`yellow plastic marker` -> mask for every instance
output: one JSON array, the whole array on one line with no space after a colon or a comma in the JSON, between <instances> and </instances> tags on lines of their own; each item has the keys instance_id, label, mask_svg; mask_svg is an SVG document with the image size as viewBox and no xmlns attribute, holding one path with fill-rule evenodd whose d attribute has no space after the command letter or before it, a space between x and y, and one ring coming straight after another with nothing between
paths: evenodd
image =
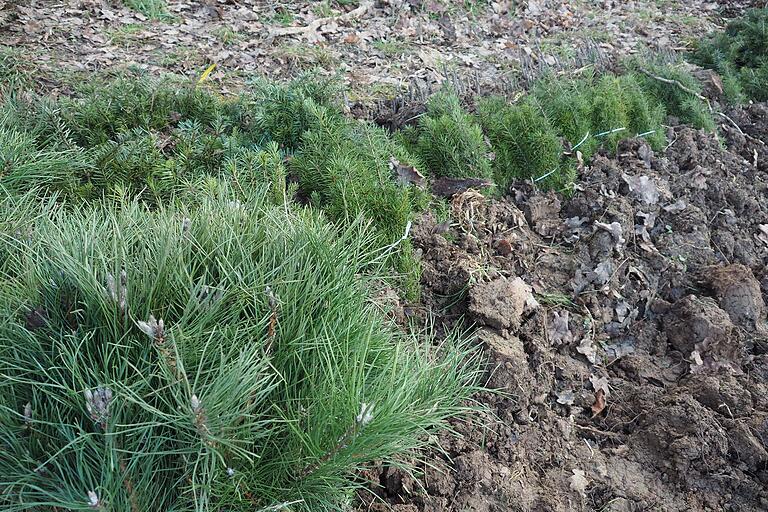
<instances>
[{"instance_id":1,"label":"yellow plastic marker","mask_svg":"<svg viewBox=\"0 0 768 512\"><path fill-rule=\"evenodd\" d=\"M205 70L201 76L198 81L198 85L205 81L214 70L218 64L214 63L213 63Z\"/></svg>"}]
</instances>

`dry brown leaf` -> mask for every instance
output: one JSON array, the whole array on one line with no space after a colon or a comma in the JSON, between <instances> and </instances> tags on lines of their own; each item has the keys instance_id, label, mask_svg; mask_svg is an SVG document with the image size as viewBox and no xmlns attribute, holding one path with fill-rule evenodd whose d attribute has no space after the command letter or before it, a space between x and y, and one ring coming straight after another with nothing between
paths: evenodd
<instances>
[{"instance_id":1,"label":"dry brown leaf","mask_svg":"<svg viewBox=\"0 0 768 512\"><path fill-rule=\"evenodd\" d=\"M588 359L590 363L595 364L597 357L597 351L592 341L589 337L585 337L580 343L576 350L580 353L584 355Z\"/></svg>"},{"instance_id":2,"label":"dry brown leaf","mask_svg":"<svg viewBox=\"0 0 768 512\"><path fill-rule=\"evenodd\" d=\"M389 166L393 173L398 183L405 185L409 185L424 186L425 177L415 168L417 167L402 164L396 159L394 157L390 157Z\"/></svg>"},{"instance_id":3,"label":"dry brown leaf","mask_svg":"<svg viewBox=\"0 0 768 512\"><path fill-rule=\"evenodd\" d=\"M360 37L355 33L350 33L343 38L343 41L348 44L355 44L359 42L360 41Z\"/></svg>"},{"instance_id":4,"label":"dry brown leaf","mask_svg":"<svg viewBox=\"0 0 768 512\"><path fill-rule=\"evenodd\" d=\"M602 389L598 389L595 393L595 401L591 407L591 409L593 414L593 418L600 414L604 410L606 406L606 398L605 393Z\"/></svg>"},{"instance_id":5,"label":"dry brown leaf","mask_svg":"<svg viewBox=\"0 0 768 512\"><path fill-rule=\"evenodd\" d=\"M595 391L595 401L591 407L593 414L593 418L600 414L606 408L606 400L610 393L607 377L599 377L595 375L590 375L590 381Z\"/></svg>"},{"instance_id":6,"label":"dry brown leaf","mask_svg":"<svg viewBox=\"0 0 768 512\"><path fill-rule=\"evenodd\" d=\"M569 479L569 483L570 489L580 494L582 497L586 497L586 489L589 485L589 480L585 476L585 472L582 470L576 469L572 470L573 474Z\"/></svg>"}]
</instances>

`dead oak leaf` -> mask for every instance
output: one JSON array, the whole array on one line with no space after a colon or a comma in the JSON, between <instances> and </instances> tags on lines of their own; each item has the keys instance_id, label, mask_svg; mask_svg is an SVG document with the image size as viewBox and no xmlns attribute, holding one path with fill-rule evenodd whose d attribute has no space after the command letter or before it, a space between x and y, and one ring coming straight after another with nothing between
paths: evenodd
<instances>
[{"instance_id":1,"label":"dead oak leaf","mask_svg":"<svg viewBox=\"0 0 768 512\"><path fill-rule=\"evenodd\" d=\"M586 490L590 483L588 479L587 479L583 470L574 469L572 470L573 474L569 479L569 483L570 489L578 493L583 497L586 497Z\"/></svg>"},{"instance_id":2,"label":"dead oak leaf","mask_svg":"<svg viewBox=\"0 0 768 512\"><path fill-rule=\"evenodd\" d=\"M657 186L649 177L644 175L636 176L631 176L626 174L622 174L622 178L628 186L630 192L637 198L649 205L657 204L660 194Z\"/></svg>"},{"instance_id":3,"label":"dead oak leaf","mask_svg":"<svg viewBox=\"0 0 768 512\"><path fill-rule=\"evenodd\" d=\"M610 393L608 381L607 377L599 377L594 374L590 376L590 381L595 391L595 400L591 408L593 414L592 417L593 418L600 414L606 408L606 400Z\"/></svg>"}]
</instances>

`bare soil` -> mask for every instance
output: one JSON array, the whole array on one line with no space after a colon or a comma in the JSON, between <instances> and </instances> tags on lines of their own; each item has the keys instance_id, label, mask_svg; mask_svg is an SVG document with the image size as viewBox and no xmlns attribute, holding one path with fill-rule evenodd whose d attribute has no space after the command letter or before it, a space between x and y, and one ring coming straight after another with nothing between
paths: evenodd
<instances>
[{"instance_id":1,"label":"bare soil","mask_svg":"<svg viewBox=\"0 0 768 512\"><path fill-rule=\"evenodd\" d=\"M371 473L371 493L361 495L366 509L406 511L674 511L755 511L768 509L768 343L765 302L768 280L765 265L768 254L768 150L768 104L733 110L729 116L738 126L723 118L724 139L680 125L669 130L670 147L657 155L640 139L622 142L616 155L601 154L584 170L576 192L570 199L542 193L522 182L504 199L491 200L472 190L455 196L450 227L427 214L414 231L415 243L423 256L423 307L440 312L441 327L450 329L466 316L479 328L478 338L489 361L489 384L505 392L477 397L491 412L453 425L461 437L442 436L439 449L423 457L423 476L418 480L391 467ZM405 309L417 318L420 308Z\"/></svg>"}]
</instances>

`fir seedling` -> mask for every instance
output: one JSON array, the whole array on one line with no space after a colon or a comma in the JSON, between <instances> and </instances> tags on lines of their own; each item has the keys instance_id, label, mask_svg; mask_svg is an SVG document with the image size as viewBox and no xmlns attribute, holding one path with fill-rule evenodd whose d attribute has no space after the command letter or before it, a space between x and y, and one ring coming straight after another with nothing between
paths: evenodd
<instances>
[{"instance_id":1,"label":"fir seedling","mask_svg":"<svg viewBox=\"0 0 768 512\"><path fill-rule=\"evenodd\" d=\"M338 82L309 75L304 75L287 84L259 80L252 84L252 102L249 109L252 118L253 129L279 144L281 148L294 152L298 147L303 133L314 127L318 118L317 111L322 108L324 116L338 120L342 118L342 92Z\"/></svg>"},{"instance_id":2,"label":"fir seedling","mask_svg":"<svg viewBox=\"0 0 768 512\"><path fill-rule=\"evenodd\" d=\"M100 204L76 212L27 197L0 199L2 227L33 226L34 236L0 238L2 286L0 290L0 435L3 439L0 461L4 490L0 505L5 510L256 510L287 506L296 511L328 511L344 509L358 484L354 472L374 460L386 460L422 445L448 418L464 411L462 403L474 391L479 368L464 342L452 338L439 348L417 348L414 340L386 322L368 298L369 277L384 271L372 234L359 220L340 230L312 212L269 207L259 193L239 202L229 197L205 198L195 210L147 209L143 203Z\"/></svg>"},{"instance_id":3,"label":"fir seedling","mask_svg":"<svg viewBox=\"0 0 768 512\"><path fill-rule=\"evenodd\" d=\"M420 118L414 136L413 150L420 158L431 175L438 177L466 178L470 177L491 178L491 168L488 156L489 149L485 143L482 130L473 117L463 109L455 93L445 91L430 97L425 115Z\"/></svg>"},{"instance_id":4,"label":"fir seedling","mask_svg":"<svg viewBox=\"0 0 768 512\"><path fill-rule=\"evenodd\" d=\"M334 222L347 223L361 216L371 221L381 244L398 243L398 249L390 258L398 269L405 274L406 287L411 290L410 298L416 298L413 294L418 288L419 275L415 271L418 266L412 258L408 241L399 243L412 217L412 211L425 203L425 194L412 184L397 182L390 165L392 159L405 166L419 163L404 148L390 137L384 129L363 122L353 121L337 116L334 111L322 106L312 105L310 123L314 127L304 133L298 150L290 161L290 172L298 178L299 192L310 199L311 203L325 211Z\"/></svg>"},{"instance_id":5,"label":"fir seedling","mask_svg":"<svg viewBox=\"0 0 768 512\"><path fill-rule=\"evenodd\" d=\"M622 90L620 77L612 75L604 75L595 82L591 96L592 102L592 122L595 132L595 137L604 142L611 148L615 150L619 140L627 137L630 133L630 106Z\"/></svg>"},{"instance_id":6,"label":"fir seedling","mask_svg":"<svg viewBox=\"0 0 768 512\"><path fill-rule=\"evenodd\" d=\"M621 76L619 84L622 90L622 94L627 104L627 109L629 113L629 130L628 137L642 136L654 150L659 151L666 146L666 137L663 126L666 116L666 109L663 103L656 101L654 97L645 91L638 76L632 72Z\"/></svg>"}]
</instances>

